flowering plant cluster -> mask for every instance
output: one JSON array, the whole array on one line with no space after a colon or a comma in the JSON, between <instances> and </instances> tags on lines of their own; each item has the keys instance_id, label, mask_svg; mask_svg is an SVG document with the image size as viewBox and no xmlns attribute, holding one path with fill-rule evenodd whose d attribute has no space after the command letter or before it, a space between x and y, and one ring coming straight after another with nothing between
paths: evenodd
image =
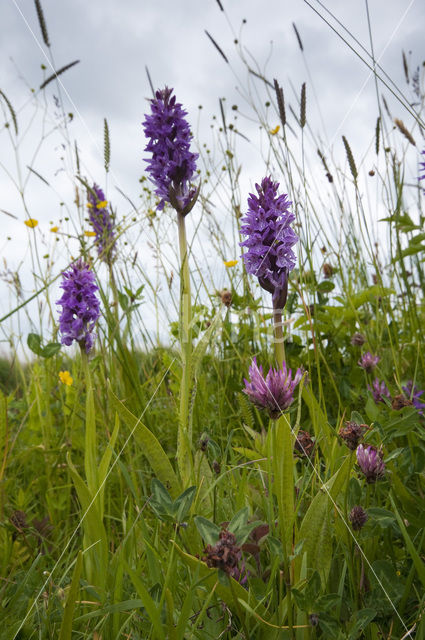
<instances>
[{"instance_id":1,"label":"flowering plant cluster","mask_svg":"<svg viewBox=\"0 0 425 640\"><path fill-rule=\"evenodd\" d=\"M61 305L62 309L59 319L59 328L62 335L61 340L62 344L70 346L74 340L78 342L81 348L87 353L91 350L94 340L93 330L100 315L100 304L95 292L99 289L95 282L95 277L89 266L80 259L63 273L61 287L65 291L56 304Z\"/></svg>"},{"instance_id":2,"label":"flowering plant cluster","mask_svg":"<svg viewBox=\"0 0 425 640\"><path fill-rule=\"evenodd\" d=\"M150 140L144 150L151 153L152 157L146 160L147 164L147 170L156 187L155 192L161 198L157 208L162 210L166 202L170 203L175 209L185 215L193 206L196 200L197 190L190 185L196 169L196 161L199 155L190 151L191 134L189 125L185 117L188 113L183 109L181 104L176 102L176 97L172 95L173 89L166 87L162 90L158 90L151 102L151 114L146 115L143 124L145 136Z\"/></svg>"},{"instance_id":3,"label":"flowering plant cluster","mask_svg":"<svg viewBox=\"0 0 425 640\"><path fill-rule=\"evenodd\" d=\"M249 195L247 212L242 220L241 233L248 238L239 244L248 250L242 256L248 273L257 276L260 284L263 288L272 294L274 308L283 308L286 301L288 281L288 273L294 268L296 259L292 249L299 239L290 225L295 219L295 215L288 210L292 203L288 200L287 194L277 195L279 183L275 182L269 177L265 177L260 184L255 185L257 195L253 194Z\"/></svg>"}]
</instances>

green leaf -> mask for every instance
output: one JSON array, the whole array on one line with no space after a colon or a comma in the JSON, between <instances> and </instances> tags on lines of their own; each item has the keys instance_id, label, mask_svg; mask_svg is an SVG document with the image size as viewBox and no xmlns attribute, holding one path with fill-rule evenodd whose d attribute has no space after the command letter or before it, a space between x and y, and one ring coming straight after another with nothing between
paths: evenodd
<instances>
[{"instance_id":1,"label":"green leaf","mask_svg":"<svg viewBox=\"0 0 425 640\"><path fill-rule=\"evenodd\" d=\"M302 390L302 398L308 407L316 440L327 460L331 460L331 450L332 442L335 439L333 435L332 430L322 409L310 389L304 386Z\"/></svg>"},{"instance_id":2,"label":"green leaf","mask_svg":"<svg viewBox=\"0 0 425 640\"><path fill-rule=\"evenodd\" d=\"M298 540L304 540L303 551L307 553L308 565L311 569L317 570L324 584L326 584L331 564L333 554L331 516L332 501L336 500L348 480L353 460L352 456L347 456L340 468L328 482L321 488L312 501L302 521L298 535Z\"/></svg>"},{"instance_id":3,"label":"green leaf","mask_svg":"<svg viewBox=\"0 0 425 640\"><path fill-rule=\"evenodd\" d=\"M329 280L326 280L321 282L317 285L316 290L321 293L325 293L330 292L335 288L335 284Z\"/></svg>"},{"instance_id":4,"label":"green leaf","mask_svg":"<svg viewBox=\"0 0 425 640\"><path fill-rule=\"evenodd\" d=\"M161 640L165 640L166 637L163 626L161 622L160 614L151 596L136 572L125 563L127 572L128 572L138 595L141 600L157 636Z\"/></svg>"},{"instance_id":5,"label":"green leaf","mask_svg":"<svg viewBox=\"0 0 425 640\"><path fill-rule=\"evenodd\" d=\"M228 531L232 532L236 536L237 536L239 529L245 526L247 522L249 515L249 507L245 506L236 513L233 517L229 523L227 527Z\"/></svg>"},{"instance_id":6,"label":"green leaf","mask_svg":"<svg viewBox=\"0 0 425 640\"><path fill-rule=\"evenodd\" d=\"M203 539L207 544L215 545L219 539L219 534L221 530L219 526L203 517L204 516L195 516L194 521L199 533Z\"/></svg>"},{"instance_id":7,"label":"green leaf","mask_svg":"<svg viewBox=\"0 0 425 640\"><path fill-rule=\"evenodd\" d=\"M90 567L90 572L95 572L94 575L89 575L89 580L96 584L104 584L106 569L108 565L108 546L105 528L97 506L97 501L93 497L72 462L68 451L66 458L69 468L79 500L81 505L82 515L80 522L83 526L88 540L88 546L92 546L85 556Z\"/></svg>"},{"instance_id":8,"label":"green leaf","mask_svg":"<svg viewBox=\"0 0 425 640\"><path fill-rule=\"evenodd\" d=\"M196 486L192 486L185 490L174 502L173 507L173 511L177 522L181 522L186 519L189 512L195 496L196 492Z\"/></svg>"},{"instance_id":9,"label":"green leaf","mask_svg":"<svg viewBox=\"0 0 425 640\"><path fill-rule=\"evenodd\" d=\"M293 438L290 424L286 415L282 415L269 431L268 440L268 446L269 456L272 461L272 468L274 481L272 487L273 493L276 495L279 513L279 520L281 527L281 531L284 553L288 555L292 546L294 511L294 479Z\"/></svg>"},{"instance_id":10,"label":"green leaf","mask_svg":"<svg viewBox=\"0 0 425 640\"><path fill-rule=\"evenodd\" d=\"M390 493L390 498L393 509L400 529L410 555L419 577L422 583L425 589L425 565L421 559L408 533L405 525L398 511L394 500L392 495Z\"/></svg>"},{"instance_id":11,"label":"green leaf","mask_svg":"<svg viewBox=\"0 0 425 640\"><path fill-rule=\"evenodd\" d=\"M112 405L119 415L122 420L132 432L139 443L143 452L157 477L170 492L172 497L176 497L180 491L180 483L167 456L155 435L135 416L131 413L119 399L115 395L109 386L108 393Z\"/></svg>"},{"instance_id":12,"label":"green leaf","mask_svg":"<svg viewBox=\"0 0 425 640\"><path fill-rule=\"evenodd\" d=\"M49 358L55 355L61 350L62 346L61 344L56 342L51 342L53 343L48 343L42 350L42 351L41 355L45 358Z\"/></svg>"},{"instance_id":13,"label":"green leaf","mask_svg":"<svg viewBox=\"0 0 425 640\"><path fill-rule=\"evenodd\" d=\"M375 617L377 613L374 609L362 609L364 610L357 611L355 615L355 621L353 625L350 629L348 636L349 640L355 640L359 637L359 633L369 625Z\"/></svg>"},{"instance_id":14,"label":"green leaf","mask_svg":"<svg viewBox=\"0 0 425 640\"><path fill-rule=\"evenodd\" d=\"M127 296L123 293L119 291L117 291L119 304L124 312L127 312L129 308L129 301Z\"/></svg>"},{"instance_id":15,"label":"green leaf","mask_svg":"<svg viewBox=\"0 0 425 640\"><path fill-rule=\"evenodd\" d=\"M37 334L33 333L29 333L27 339L27 344L30 349L37 355L42 356L41 337Z\"/></svg>"},{"instance_id":16,"label":"green leaf","mask_svg":"<svg viewBox=\"0 0 425 640\"><path fill-rule=\"evenodd\" d=\"M62 346L60 343L53 342L48 344L43 347L41 343L41 336L34 333L29 333L27 339L27 344L30 349L37 355L45 358L49 358L59 352Z\"/></svg>"},{"instance_id":17,"label":"green leaf","mask_svg":"<svg viewBox=\"0 0 425 640\"><path fill-rule=\"evenodd\" d=\"M76 562L71 583L66 602L58 640L71 640L72 634L72 624L75 606L79 590L79 583L83 561L82 551L79 551Z\"/></svg>"},{"instance_id":18,"label":"green leaf","mask_svg":"<svg viewBox=\"0 0 425 640\"><path fill-rule=\"evenodd\" d=\"M160 519L165 520L173 520L173 502L170 495L162 483L158 479L154 478L151 484L151 488L152 496L150 500L150 505Z\"/></svg>"}]
</instances>

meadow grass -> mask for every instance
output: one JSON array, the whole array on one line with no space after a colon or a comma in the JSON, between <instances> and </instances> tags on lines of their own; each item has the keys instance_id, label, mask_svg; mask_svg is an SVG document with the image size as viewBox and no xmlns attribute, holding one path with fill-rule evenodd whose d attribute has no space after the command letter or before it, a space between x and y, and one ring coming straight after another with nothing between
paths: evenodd
<instances>
[{"instance_id":1,"label":"meadow grass","mask_svg":"<svg viewBox=\"0 0 425 640\"><path fill-rule=\"evenodd\" d=\"M74 177L75 198L56 232L49 259L43 263L44 240L25 198L25 182L15 182L25 208L37 314L28 312L31 295L24 296L18 271L6 270L2 275L12 291L12 307L2 318L11 356L0 360L0 638L70 638L187 640L197 638L294 639L425 638L425 598L424 421L421 392L425 384L423 344L424 300L422 188L416 177L406 176L408 157L422 130L423 81L410 79L400 99L416 119L411 131L400 119L394 123L379 98L376 129L370 134L375 163L368 171L345 136L340 144L346 156L340 165L308 122L308 83L299 87L297 111L285 103L285 91L239 49L248 74L243 106L228 107L223 99L214 128L214 149L198 140L200 193L192 211L185 216L168 204L157 212L158 199L145 175L141 181L141 205L126 196L127 212L119 215L107 197L115 231L115 256L98 251L86 207L91 188L64 118L62 124ZM297 265L291 273L283 321L283 348L275 352L271 298L245 270L240 256L241 224L248 194L242 190L239 140L243 134L244 110L261 126L264 172L285 184L296 217ZM62 345L53 289L64 266L54 252L57 243L67 267L81 255L96 275L101 312L93 351ZM283 357L288 367L304 372L289 409L273 420L242 392L254 356L266 371ZM19 160L19 116L3 93L4 129ZM359 443L374 446L383 471L368 480L355 451ZM111 149L108 124L104 125L104 183L111 180ZM146 271L136 252L145 235L155 268ZM43 40L50 46L42 9L36 2ZM48 76L34 99L39 107L51 81ZM375 206L382 220L377 227L371 213ZM380 358L366 367L366 353ZM387 82L379 67L375 75ZM416 96L413 109L409 92Z\"/></svg>"}]
</instances>

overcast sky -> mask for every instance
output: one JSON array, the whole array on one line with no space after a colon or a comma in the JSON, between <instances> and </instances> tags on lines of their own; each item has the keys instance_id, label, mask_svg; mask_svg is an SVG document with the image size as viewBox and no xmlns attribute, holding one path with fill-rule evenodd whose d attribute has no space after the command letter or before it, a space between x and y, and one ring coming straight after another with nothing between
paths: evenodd
<instances>
[{"instance_id":1,"label":"overcast sky","mask_svg":"<svg viewBox=\"0 0 425 640\"><path fill-rule=\"evenodd\" d=\"M69 130L72 140L77 139L86 175L100 183L103 176L103 118L108 120L112 147L109 189L118 186L137 202L140 191L139 179L143 170L143 134L141 124L151 92L145 71L148 66L154 87L172 86L187 110L193 127L198 124L198 105L203 105L199 134L200 141L209 141L211 117L219 112L218 99L226 97L227 108L236 103L248 114L239 93L247 82L247 73L240 60L234 40L238 39L270 80L277 78L284 89L287 102L297 108L297 97L302 83L307 82L307 118L313 128L319 129L327 149L341 150L341 134L351 140L357 157L362 157L371 141L377 116L375 85L368 69L321 17L325 17L361 53L360 47L328 13L327 9L370 51L366 3L361 1L309 0L311 6L302 0L222 0L223 12L216 0L42 0L54 63L57 69L77 59L81 62L61 76L62 94L66 111L75 114ZM3 0L0 25L2 62L1 88L17 112L20 129L19 161L23 167L30 163L40 138L42 122L34 115L34 107L29 103L31 87L36 89L51 72L49 52L43 42L33 0ZM369 9L375 56L400 89L406 90L401 55L404 50L412 70L424 60L425 3L421 0L370 0ZM16 178L16 162L6 129L1 128L0 208L17 216L16 220L0 212L1 229L0 248L10 270L30 268L19 266L29 259L23 206L7 172ZM50 221L56 222L60 214L59 201L70 197L70 182L57 173L61 153L58 137L52 136L51 143L48 138L32 166L54 187L55 193L33 176L28 184L28 205L32 216L40 221L39 230L48 231ZM238 123L240 130L250 138L251 144L240 142L239 153L246 154L243 182L250 186L262 177L253 174L263 170L253 132L258 126L247 120ZM386 89L382 87L395 118L399 117L410 127L413 121ZM55 123L54 82L45 91L47 112ZM3 312L9 304L6 285L0 281L0 301ZM226 64L205 33L206 29L215 40L229 60ZM301 53L292 24L297 26L304 48ZM44 77L40 64L47 66Z\"/></svg>"}]
</instances>

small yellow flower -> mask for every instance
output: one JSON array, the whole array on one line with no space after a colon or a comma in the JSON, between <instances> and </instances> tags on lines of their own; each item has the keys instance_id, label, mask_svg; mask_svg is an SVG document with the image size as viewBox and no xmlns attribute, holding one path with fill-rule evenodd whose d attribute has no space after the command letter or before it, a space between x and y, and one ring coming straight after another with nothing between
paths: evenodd
<instances>
[{"instance_id":1,"label":"small yellow flower","mask_svg":"<svg viewBox=\"0 0 425 640\"><path fill-rule=\"evenodd\" d=\"M95 237L96 235L97 234L93 231L84 231L84 235L87 237Z\"/></svg>"},{"instance_id":2,"label":"small yellow flower","mask_svg":"<svg viewBox=\"0 0 425 640\"><path fill-rule=\"evenodd\" d=\"M63 385L71 386L73 383L73 379L70 374L69 371L60 371L59 374L59 378Z\"/></svg>"},{"instance_id":3,"label":"small yellow flower","mask_svg":"<svg viewBox=\"0 0 425 640\"><path fill-rule=\"evenodd\" d=\"M93 208L93 205L91 203L87 203L86 207L87 205L87 209L88 207L89 209Z\"/></svg>"},{"instance_id":4,"label":"small yellow flower","mask_svg":"<svg viewBox=\"0 0 425 640\"><path fill-rule=\"evenodd\" d=\"M238 260L227 260L229 261L224 261L224 265L229 268L230 267L234 267L238 262Z\"/></svg>"},{"instance_id":5,"label":"small yellow flower","mask_svg":"<svg viewBox=\"0 0 425 640\"><path fill-rule=\"evenodd\" d=\"M270 134L272 135L276 135L279 131L280 129L280 125L277 125L276 127L270 130Z\"/></svg>"},{"instance_id":6,"label":"small yellow flower","mask_svg":"<svg viewBox=\"0 0 425 640\"><path fill-rule=\"evenodd\" d=\"M102 209L107 207L108 203L106 200L105 201L101 201L96 204L96 208L98 209Z\"/></svg>"},{"instance_id":7,"label":"small yellow flower","mask_svg":"<svg viewBox=\"0 0 425 640\"><path fill-rule=\"evenodd\" d=\"M54 226L50 228L50 232L55 233L59 230L59 227L58 226Z\"/></svg>"},{"instance_id":8,"label":"small yellow flower","mask_svg":"<svg viewBox=\"0 0 425 640\"><path fill-rule=\"evenodd\" d=\"M30 228L33 228L37 226L38 224L38 220L30 218L29 219L24 221L25 225Z\"/></svg>"}]
</instances>

